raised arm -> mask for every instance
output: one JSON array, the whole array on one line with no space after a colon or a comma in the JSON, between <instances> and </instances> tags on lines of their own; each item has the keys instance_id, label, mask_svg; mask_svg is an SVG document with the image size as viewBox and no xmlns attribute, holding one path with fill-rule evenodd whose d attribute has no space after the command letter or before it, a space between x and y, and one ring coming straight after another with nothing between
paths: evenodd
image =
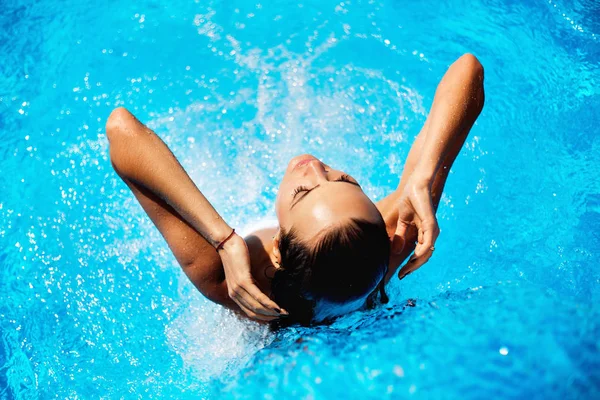
<instances>
[{"instance_id":1,"label":"raised arm","mask_svg":"<svg viewBox=\"0 0 600 400\"><path fill-rule=\"evenodd\" d=\"M214 247L228 236L232 230L198 189L172 153L160 138L152 131L141 124L133 115L123 108L114 110L108 120L107 127L107 136L109 140L111 161L116 171L121 177L146 188L163 200L170 206L208 242Z\"/></svg>"},{"instance_id":2,"label":"raised arm","mask_svg":"<svg viewBox=\"0 0 600 400\"><path fill-rule=\"evenodd\" d=\"M459 151L473 124L481 112L484 102L483 77L483 68L474 55L465 54L452 64L438 85L428 119L429 123L422 145L420 156L409 179L423 181L431 186L439 169L449 152L457 147ZM453 153L452 159L447 161L453 162L458 153Z\"/></svg>"},{"instance_id":3,"label":"raised arm","mask_svg":"<svg viewBox=\"0 0 600 400\"><path fill-rule=\"evenodd\" d=\"M437 221L435 214L450 169L461 149L472 126L482 110L484 102L483 67L476 57L466 53L451 65L438 85L429 115L423 127L412 146L406 161L399 186L395 192L382 201L381 209L385 211L384 217L389 229L394 232L392 246L393 254L387 279L389 280L398 266L414 249L415 253L399 273L400 279L412 272L428 261L439 232ZM414 241L418 242L415 249Z\"/></svg>"},{"instance_id":4,"label":"raised arm","mask_svg":"<svg viewBox=\"0 0 600 400\"><path fill-rule=\"evenodd\" d=\"M106 130L110 145L110 158L115 170L132 191L163 236L186 274L198 289L209 299L234 309L241 309L249 316L256 319L269 320L279 315L278 306L259 290L254 283L250 274L250 262L247 248L243 239L237 235L230 237L218 252L214 249L229 236L232 230L198 189L163 141L153 132L142 124L124 108L117 108L108 118Z\"/></svg>"}]
</instances>

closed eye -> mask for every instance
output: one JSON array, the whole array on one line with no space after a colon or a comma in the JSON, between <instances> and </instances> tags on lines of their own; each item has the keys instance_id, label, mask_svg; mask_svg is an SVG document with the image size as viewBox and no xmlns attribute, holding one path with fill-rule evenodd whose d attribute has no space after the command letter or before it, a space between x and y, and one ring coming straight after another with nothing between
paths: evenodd
<instances>
[{"instance_id":1,"label":"closed eye","mask_svg":"<svg viewBox=\"0 0 600 400\"><path fill-rule=\"evenodd\" d=\"M296 188L293 193L293 198L295 198L298 194L302 192L309 191L309 189L305 186L300 186Z\"/></svg>"},{"instance_id":2,"label":"closed eye","mask_svg":"<svg viewBox=\"0 0 600 400\"><path fill-rule=\"evenodd\" d=\"M311 189L304 186L299 186L294 190L293 201L299 193L305 192L305 194L291 205L290 209L292 208L302 200L312 191L321 185L317 185ZM361 188L361 186L348 175L344 174L335 180L335 182L343 182L351 184Z\"/></svg>"},{"instance_id":3,"label":"closed eye","mask_svg":"<svg viewBox=\"0 0 600 400\"><path fill-rule=\"evenodd\" d=\"M348 175L346 174L343 175L339 178L334 181L343 182L345 182L356 185L356 186L360 187L360 184L359 184Z\"/></svg>"}]
</instances>

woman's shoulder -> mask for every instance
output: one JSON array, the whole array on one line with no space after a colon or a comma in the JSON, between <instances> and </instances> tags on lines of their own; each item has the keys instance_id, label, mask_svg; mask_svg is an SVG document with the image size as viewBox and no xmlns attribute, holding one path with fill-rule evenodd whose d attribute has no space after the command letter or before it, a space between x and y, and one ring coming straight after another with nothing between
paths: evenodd
<instances>
[{"instance_id":1,"label":"woman's shoulder","mask_svg":"<svg viewBox=\"0 0 600 400\"><path fill-rule=\"evenodd\" d=\"M390 235L396 230L396 226L398 217L397 206L396 201L397 203L398 194L396 190L381 200L375 203L385 222L387 231Z\"/></svg>"},{"instance_id":2,"label":"woman's shoulder","mask_svg":"<svg viewBox=\"0 0 600 400\"><path fill-rule=\"evenodd\" d=\"M251 221L243 225L236 230L239 235L245 238L250 236L254 236L258 233L266 230L271 231L276 231L278 226L278 221L276 217L272 216L267 216L265 217L259 218Z\"/></svg>"}]
</instances>

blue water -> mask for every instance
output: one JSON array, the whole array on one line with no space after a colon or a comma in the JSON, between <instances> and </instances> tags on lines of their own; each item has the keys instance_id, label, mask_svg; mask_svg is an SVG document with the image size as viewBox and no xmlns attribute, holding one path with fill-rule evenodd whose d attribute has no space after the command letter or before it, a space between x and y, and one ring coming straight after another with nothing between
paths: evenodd
<instances>
[{"instance_id":1,"label":"blue water","mask_svg":"<svg viewBox=\"0 0 600 400\"><path fill-rule=\"evenodd\" d=\"M83 6L54 1L4 0L0 17L0 236L0 399L301 398L461 398L591 399L600 397L600 4L595 0L353 1L136 1L135 5L113 1ZM450 63L467 51L477 55L485 67L486 105L452 171L438 213L441 231L435 256L415 274L389 286L391 301L386 307L346 315L328 328L290 328L274 334L208 302L188 282L157 231L109 164L104 124L112 108L125 105L167 142L201 189L231 225L239 227L271 214L278 183L291 156L308 151L355 176L373 199L381 199L395 187L410 145L426 118L438 82Z\"/></svg>"}]
</instances>

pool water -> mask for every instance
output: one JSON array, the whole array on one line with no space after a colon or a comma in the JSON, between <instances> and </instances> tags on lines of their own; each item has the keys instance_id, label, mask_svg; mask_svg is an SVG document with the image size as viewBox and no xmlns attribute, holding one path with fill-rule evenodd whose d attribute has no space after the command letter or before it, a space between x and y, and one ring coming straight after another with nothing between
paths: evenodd
<instances>
[{"instance_id":1,"label":"pool water","mask_svg":"<svg viewBox=\"0 0 600 400\"><path fill-rule=\"evenodd\" d=\"M0 399L301 398L305 399L460 398L592 399L600 396L600 6L596 0L350 1L168 1L107 2L84 6L52 1L7 0L0 15L0 279ZM275 334L208 302L188 282L161 237L110 165L104 126L113 107L126 106L166 141L200 188L232 226L243 227L272 213L277 186L289 158L306 151L355 176L374 200L381 199L396 187L409 146L424 122L437 84L448 66L465 51L475 53L485 67L486 104L451 172L438 213L441 231L435 256L419 272L389 285L390 303L377 309L349 314L327 327L286 329Z\"/></svg>"}]
</instances>

